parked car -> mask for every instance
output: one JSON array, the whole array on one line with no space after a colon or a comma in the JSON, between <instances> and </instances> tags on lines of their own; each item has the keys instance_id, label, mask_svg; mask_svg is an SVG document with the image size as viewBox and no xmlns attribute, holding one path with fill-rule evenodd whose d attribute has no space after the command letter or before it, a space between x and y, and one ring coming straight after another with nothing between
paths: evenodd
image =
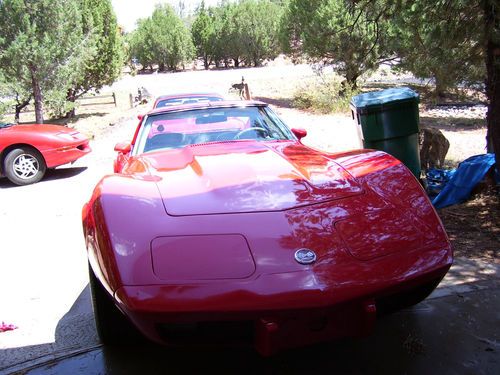
<instances>
[{"instance_id":1,"label":"parked car","mask_svg":"<svg viewBox=\"0 0 500 375\"><path fill-rule=\"evenodd\" d=\"M220 101L162 108L144 115L131 142L117 145L118 156L117 173L104 177L97 185L89 201L83 208L83 226L90 268L90 285L98 333L104 344L123 343L133 337L136 329L151 340L172 345L200 342L210 345L222 341L252 340L260 353L268 355L287 348L343 337L365 335L372 331L377 315L418 303L436 287L452 264L452 250L440 220L417 180L400 161L381 151L359 150L334 154L315 150L301 143L307 131L288 128L265 103L254 101Z\"/></svg>"},{"instance_id":2,"label":"parked car","mask_svg":"<svg viewBox=\"0 0 500 375\"><path fill-rule=\"evenodd\" d=\"M201 102L206 102L221 101L225 99L219 94L215 93L186 93L184 94L179 94L163 95L158 97L155 101L153 108L157 108L171 106L175 105L190 104Z\"/></svg>"},{"instance_id":3,"label":"parked car","mask_svg":"<svg viewBox=\"0 0 500 375\"><path fill-rule=\"evenodd\" d=\"M91 151L87 137L75 130L63 126L38 124L30 125L20 125L5 123L0 123L0 175L4 175L13 183L19 185L26 185L40 181L48 168L52 168L75 161Z\"/></svg>"}]
</instances>

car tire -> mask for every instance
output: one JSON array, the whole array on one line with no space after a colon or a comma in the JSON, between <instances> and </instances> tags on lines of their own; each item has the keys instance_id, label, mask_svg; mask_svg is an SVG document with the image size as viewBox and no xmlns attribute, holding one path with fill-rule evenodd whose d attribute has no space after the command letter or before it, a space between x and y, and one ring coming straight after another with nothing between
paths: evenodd
<instances>
[{"instance_id":1,"label":"car tire","mask_svg":"<svg viewBox=\"0 0 500 375\"><path fill-rule=\"evenodd\" d=\"M112 298L95 275L89 264L89 282L93 309L97 332L101 342L105 345L128 345L144 341L137 330L128 319L116 306Z\"/></svg>"},{"instance_id":2,"label":"car tire","mask_svg":"<svg viewBox=\"0 0 500 375\"><path fill-rule=\"evenodd\" d=\"M11 150L5 157L3 165L3 171L6 177L13 183L17 185L26 185L36 183L42 179L46 170L46 166L44 158L36 149L29 147L21 147Z\"/></svg>"}]
</instances>

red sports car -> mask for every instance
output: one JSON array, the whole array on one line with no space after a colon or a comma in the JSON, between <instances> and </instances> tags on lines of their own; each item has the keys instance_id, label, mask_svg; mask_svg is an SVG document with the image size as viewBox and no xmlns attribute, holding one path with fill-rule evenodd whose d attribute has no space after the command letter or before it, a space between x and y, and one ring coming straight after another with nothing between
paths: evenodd
<instances>
[{"instance_id":1,"label":"red sports car","mask_svg":"<svg viewBox=\"0 0 500 375\"><path fill-rule=\"evenodd\" d=\"M380 151L362 150L332 154L309 148L301 143L305 130L289 129L263 102L220 102L169 107L151 112L143 118L131 143L119 145L119 173L103 177L83 211L83 224L90 268L90 283L98 332L104 343L124 343L136 328L153 341L173 345L192 343L212 343L252 340L261 354L268 355L286 348L348 336L365 335L373 329L377 314L418 303L436 287L452 264L452 250L441 222L419 183L401 162Z\"/></svg>"},{"instance_id":2,"label":"red sports car","mask_svg":"<svg viewBox=\"0 0 500 375\"><path fill-rule=\"evenodd\" d=\"M13 183L19 185L26 185L40 181L43 177L47 168L54 168L61 165L73 162L90 152L89 142L87 138L76 130L56 125L44 125L40 124L30 125L20 125L0 123L0 175L4 175Z\"/></svg>"},{"instance_id":3,"label":"red sports car","mask_svg":"<svg viewBox=\"0 0 500 375\"><path fill-rule=\"evenodd\" d=\"M163 95L158 97L155 101L153 108L159 108L177 105L198 103L201 102L224 101L223 97L219 94L215 93L188 93L184 94L179 94Z\"/></svg>"}]
</instances>

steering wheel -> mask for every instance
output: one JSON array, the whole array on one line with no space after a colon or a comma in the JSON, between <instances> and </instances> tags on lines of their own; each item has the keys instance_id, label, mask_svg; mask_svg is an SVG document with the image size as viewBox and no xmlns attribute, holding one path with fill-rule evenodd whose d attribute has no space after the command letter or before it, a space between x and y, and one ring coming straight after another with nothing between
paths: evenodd
<instances>
[{"instance_id":1,"label":"steering wheel","mask_svg":"<svg viewBox=\"0 0 500 375\"><path fill-rule=\"evenodd\" d=\"M235 140L240 139L241 136L246 133L254 131L259 132L261 132L267 135L268 137L269 133L268 130L265 129L261 127L249 127L251 128L244 129L237 133L234 137Z\"/></svg>"}]
</instances>

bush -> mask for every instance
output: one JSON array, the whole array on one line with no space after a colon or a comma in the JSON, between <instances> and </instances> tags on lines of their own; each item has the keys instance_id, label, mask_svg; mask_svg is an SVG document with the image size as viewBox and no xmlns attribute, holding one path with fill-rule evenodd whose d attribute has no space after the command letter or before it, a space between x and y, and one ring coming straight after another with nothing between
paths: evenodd
<instances>
[{"instance_id":1,"label":"bush","mask_svg":"<svg viewBox=\"0 0 500 375\"><path fill-rule=\"evenodd\" d=\"M316 111L321 113L344 112L349 112L349 104L352 97L358 93L341 77L337 75L325 75L321 74L316 78L306 82L295 92L293 99L294 105L299 109Z\"/></svg>"}]
</instances>

